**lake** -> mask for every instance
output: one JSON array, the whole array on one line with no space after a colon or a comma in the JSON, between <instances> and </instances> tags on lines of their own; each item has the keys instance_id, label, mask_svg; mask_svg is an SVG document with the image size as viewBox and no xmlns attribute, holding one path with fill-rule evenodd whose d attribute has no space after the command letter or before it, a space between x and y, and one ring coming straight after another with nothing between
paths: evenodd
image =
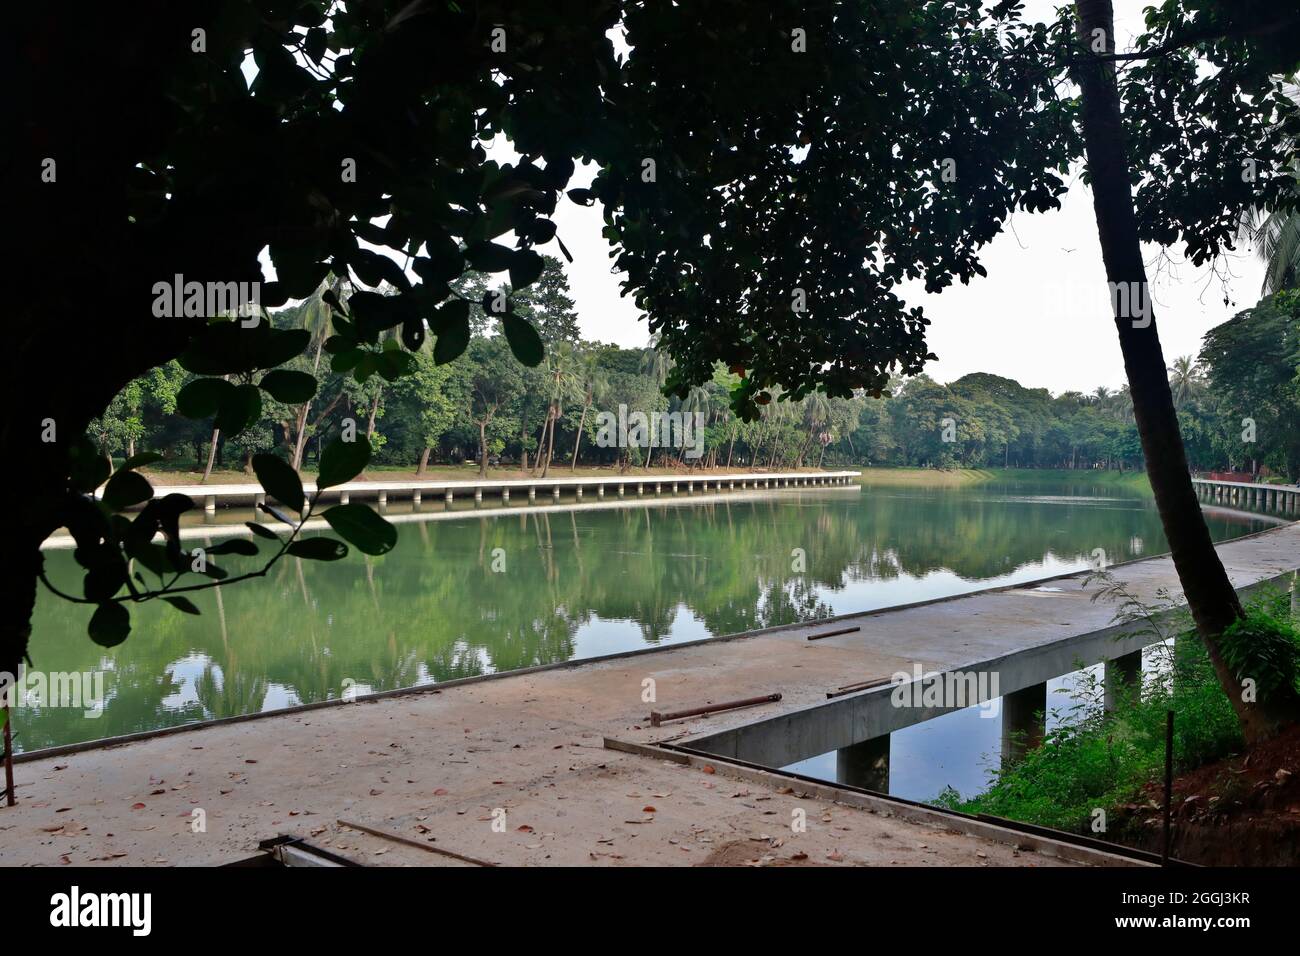
<instances>
[{"instance_id":1,"label":"lake","mask_svg":"<svg viewBox=\"0 0 1300 956\"><path fill-rule=\"evenodd\" d=\"M953 487L877 487L786 490L757 495L631 497L620 507L580 504L542 512L521 502L456 505L457 518L447 517L441 503L424 508L429 519L402 523L396 550L376 559L355 552L333 564L283 559L265 579L192 595L203 614L191 617L157 602L133 609L132 635L115 649L100 649L84 633L90 609L64 602L41 590L31 648L35 669L51 672L105 672L103 711L90 719L77 709L28 706L15 712L16 749L29 750L339 697L450 680L902 604L1083 569L1099 547L1112 562L1161 553L1166 547L1150 494L1122 483L1032 476ZM913 729L918 755L972 749L937 731L963 717L951 715ZM1223 540L1272 526L1268 519L1214 511L1208 518L1214 538ZM80 578L69 550L47 550L47 570L55 583L77 593ZM904 795L934 795L936 776L923 774ZM896 752L897 777L909 781L908 757ZM232 572L255 565L255 559L225 559ZM217 518L224 525L250 515L230 509ZM391 514L412 512L404 501L389 508Z\"/></svg>"}]
</instances>

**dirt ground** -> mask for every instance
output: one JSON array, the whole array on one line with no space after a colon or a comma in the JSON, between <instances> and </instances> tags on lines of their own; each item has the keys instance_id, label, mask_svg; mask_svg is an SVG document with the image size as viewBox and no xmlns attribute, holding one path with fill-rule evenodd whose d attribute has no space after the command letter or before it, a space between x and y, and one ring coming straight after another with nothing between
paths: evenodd
<instances>
[{"instance_id":1,"label":"dirt ground","mask_svg":"<svg viewBox=\"0 0 1300 956\"><path fill-rule=\"evenodd\" d=\"M1300 726L1294 728L1243 755L1234 755L1199 768L1174 780L1172 855L1189 862L1226 866L1300 866ZM1147 802L1127 808L1132 815L1129 830L1134 844L1159 853L1163 839L1163 782L1150 785L1144 794Z\"/></svg>"}]
</instances>

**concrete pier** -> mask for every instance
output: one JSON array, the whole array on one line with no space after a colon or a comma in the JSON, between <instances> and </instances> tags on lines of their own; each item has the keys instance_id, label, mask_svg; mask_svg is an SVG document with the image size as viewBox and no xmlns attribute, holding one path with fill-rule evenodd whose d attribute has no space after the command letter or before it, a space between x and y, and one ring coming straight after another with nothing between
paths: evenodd
<instances>
[{"instance_id":1,"label":"concrete pier","mask_svg":"<svg viewBox=\"0 0 1300 956\"><path fill-rule=\"evenodd\" d=\"M1041 745L1045 730L1047 687L1045 682L1003 695L1002 702L1001 754L1002 766L1006 767L1020 759L1027 752Z\"/></svg>"},{"instance_id":2,"label":"concrete pier","mask_svg":"<svg viewBox=\"0 0 1300 956\"><path fill-rule=\"evenodd\" d=\"M889 777L891 736L885 735L839 749L836 753L836 781L882 793L889 793Z\"/></svg>"},{"instance_id":3,"label":"concrete pier","mask_svg":"<svg viewBox=\"0 0 1300 956\"><path fill-rule=\"evenodd\" d=\"M422 501L424 495L441 495L449 504L456 495L473 493L475 501L481 502L484 496L496 496L507 502L512 491L528 490L529 501L536 501L538 481L534 479L476 479L469 480L428 480L418 479L355 481L328 488L321 495L320 502L346 504L356 497L377 502L382 507L391 501L409 501L414 505ZM199 502L207 515L215 515L219 507L255 505L266 499L261 486L255 483L154 486L155 498L162 498L169 494L185 494ZM741 488L776 488L806 486L811 480L806 473L769 473L756 475L722 475L699 479L702 490L732 488L740 481ZM620 495L626 494L627 477L577 477L549 480L544 485L560 492L571 491L577 496L594 490L603 498L606 488L617 489ZM819 472L817 484L850 485L861 473L856 471ZM302 487L309 497L316 493L314 481L305 480ZM661 494L665 481L661 477L651 476L655 491ZM645 494L647 479L636 478L637 494ZM686 479L688 494L695 491L696 479ZM679 478L670 482L674 493L678 490Z\"/></svg>"},{"instance_id":4,"label":"concrete pier","mask_svg":"<svg viewBox=\"0 0 1300 956\"><path fill-rule=\"evenodd\" d=\"M1192 481L1201 501L1239 506L1251 510L1274 514L1295 516L1300 509L1300 486L1288 485L1221 481L1197 478Z\"/></svg>"},{"instance_id":5,"label":"concrete pier","mask_svg":"<svg viewBox=\"0 0 1300 956\"><path fill-rule=\"evenodd\" d=\"M1107 712L1114 712L1125 698L1132 699L1140 694L1142 675L1142 652L1139 650L1119 657L1107 659L1104 665L1103 689L1104 693L1104 707Z\"/></svg>"}]
</instances>

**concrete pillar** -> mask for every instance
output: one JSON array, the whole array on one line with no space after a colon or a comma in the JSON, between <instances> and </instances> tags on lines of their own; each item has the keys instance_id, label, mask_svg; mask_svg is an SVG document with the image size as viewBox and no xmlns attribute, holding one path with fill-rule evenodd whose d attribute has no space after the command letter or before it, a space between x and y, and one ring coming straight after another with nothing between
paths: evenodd
<instances>
[{"instance_id":1,"label":"concrete pillar","mask_svg":"<svg viewBox=\"0 0 1300 956\"><path fill-rule=\"evenodd\" d=\"M339 496L339 504L348 504L350 501L350 492L341 492Z\"/></svg>"},{"instance_id":2,"label":"concrete pillar","mask_svg":"<svg viewBox=\"0 0 1300 956\"><path fill-rule=\"evenodd\" d=\"M528 497L530 502L535 501L536 497L536 486L529 486Z\"/></svg>"},{"instance_id":3,"label":"concrete pillar","mask_svg":"<svg viewBox=\"0 0 1300 956\"><path fill-rule=\"evenodd\" d=\"M687 492L691 494L694 490L694 481L687 481Z\"/></svg>"},{"instance_id":4,"label":"concrete pillar","mask_svg":"<svg viewBox=\"0 0 1300 956\"><path fill-rule=\"evenodd\" d=\"M1045 731L1045 719L1047 686L1045 682L1027 687L1019 691L1003 695L1001 703L1002 717L1002 765L1006 767L1015 762L1023 753L1040 745Z\"/></svg>"},{"instance_id":5,"label":"concrete pillar","mask_svg":"<svg viewBox=\"0 0 1300 956\"><path fill-rule=\"evenodd\" d=\"M215 514L216 510L216 497L213 495L209 495L204 497L204 510L206 514Z\"/></svg>"},{"instance_id":6,"label":"concrete pillar","mask_svg":"<svg viewBox=\"0 0 1300 956\"><path fill-rule=\"evenodd\" d=\"M583 498L583 487L579 484L575 489L575 494L577 499L580 500Z\"/></svg>"},{"instance_id":7,"label":"concrete pillar","mask_svg":"<svg viewBox=\"0 0 1300 956\"><path fill-rule=\"evenodd\" d=\"M602 484L598 485L597 490L598 498L605 498L605 486L602 482Z\"/></svg>"},{"instance_id":8,"label":"concrete pillar","mask_svg":"<svg viewBox=\"0 0 1300 956\"><path fill-rule=\"evenodd\" d=\"M890 735L886 734L836 751L836 781L878 792L887 794L889 790Z\"/></svg>"},{"instance_id":9,"label":"concrete pillar","mask_svg":"<svg viewBox=\"0 0 1300 956\"><path fill-rule=\"evenodd\" d=\"M662 482L655 482L655 493L659 495L662 491Z\"/></svg>"},{"instance_id":10,"label":"concrete pillar","mask_svg":"<svg viewBox=\"0 0 1300 956\"><path fill-rule=\"evenodd\" d=\"M619 496L623 496L625 492L625 484L621 482L618 485L618 492Z\"/></svg>"},{"instance_id":11,"label":"concrete pillar","mask_svg":"<svg viewBox=\"0 0 1300 956\"><path fill-rule=\"evenodd\" d=\"M1135 699L1140 694L1142 673L1142 654L1139 650L1113 659L1107 659L1104 664L1104 708L1106 712L1114 712L1125 697Z\"/></svg>"},{"instance_id":12,"label":"concrete pillar","mask_svg":"<svg viewBox=\"0 0 1300 956\"><path fill-rule=\"evenodd\" d=\"M476 503L481 503L483 498L483 489L480 487L476 487L474 490L474 499Z\"/></svg>"},{"instance_id":13,"label":"concrete pillar","mask_svg":"<svg viewBox=\"0 0 1300 956\"><path fill-rule=\"evenodd\" d=\"M422 492L418 490L412 492L412 501L413 505L417 510L420 506L422 501Z\"/></svg>"},{"instance_id":14,"label":"concrete pillar","mask_svg":"<svg viewBox=\"0 0 1300 956\"><path fill-rule=\"evenodd\" d=\"M449 505L453 502L453 490L448 487L445 491L444 499L446 504Z\"/></svg>"},{"instance_id":15,"label":"concrete pillar","mask_svg":"<svg viewBox=\"0 0 1300 956\"><path fill-rule=\"evenodd\" d=\"M560 498L561 490L558 485L553 487L552 494L553 500L557 500Z\"/></svg>"},{"instance_id":16,"label":"concrete pillar","mask_svg":"<svg viewBox=\"0 0 1300 956\"><path fill-rule=\"evenodd\" d=\"M501 490L501 498L503 503L508 503L510 499L510 487L503 487Z\"/></svg>"},{"instance_id":17,"label":"concrete pillar","mask_svg":"<svg viewBox=\"0 0 1300 956\"><path fill-rule=\"evenodd\" d=\"M255 520L262 521L265 514L260 507L266 503L266 494L260 493L255 495L254 502Z\"/></svg>"},{"instance_id":18,"label":"concrete pillar","mask_svg":"<svg viewBox=\"0 0 1300 956\"><path fill-rule=\"evenodd\" d=\"M644 482L637 482L637 494L641 496L644 492Z\"/></svg>"},{"instance_id":19,"label":"concrete pillar","mask_svg":"<svg viewBox=\"0 0 1300 956\"><path fill-rule=\"evenodd\" d=\"M387 491L379 491L378 496L378 504L381 511L387 508L388 495Z\"/></svg>"},{"instance_id":20,"label":"concrete pillar","mask_svg":"<svg viewBox=\"0 0 1300 956\"><path fill-rule=\"evenodd\" d=\"M671 483L671 491L674 495L678 493L678 482L675 481Z\"/></svg>"}]
</instances>

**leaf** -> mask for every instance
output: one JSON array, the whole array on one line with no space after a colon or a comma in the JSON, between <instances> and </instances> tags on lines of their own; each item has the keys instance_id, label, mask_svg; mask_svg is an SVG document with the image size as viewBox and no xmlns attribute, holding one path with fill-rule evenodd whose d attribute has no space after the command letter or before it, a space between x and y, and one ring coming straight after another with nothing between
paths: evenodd
<instances>
[{"instance_id":1,"label":"leaf","mask_svg":"<svg viewBox=\"0 0 1300 956\"><path fill-rule=\"evenodd\" d=\"M512 288L517 290L533 283L542 275L545 267L545 262L541 255L532 249L515 251L509 269L509 275Z\"/></svg>"},{"instance_id":2,"label":"leaf","mask_svg":"<svg viewBox=\"0 0 1300 956\"><path fill-rule=\"evenodd\" d=\"M194 603L187 598L180 596L164 596L163 600L184 613L194 615L199 615L200 611Z\"/></svg>"},{"instance_id":3,"label":"leaf","mask_svg":"<svg viewBox=\"0 0 1300 956\"><path fill-rule=\"evenodd\" d=\"M259 387L277 401L287 404L301 404L308 401L315 395L317 387L316 378L307 372L281 369L269 371L259 382Z\"/></svg>"},{"instance_id":4,"label":"leaf","mask_svg":"<svg viewBox=\"0 0 1300 956\"><path fill-rule=\"evenodd\" d=\"M103 647L110 648L122 643L130 633L130 618L128 610L124 605L114 602L107 602L98 604L88 623L88 634L95 643Z\"/></svg>"},{"instance_id":5,"label":"leaf","mask_svg":"<svg viewBox=\"0 0 1300 956\"><path fill-rule=\"evenodd\" d=\"M69 470L70 483L73 489L86 493L92 492L109 477L112 469L111 463L99 450L96 445L83 435L77 439L69 450L70 465Z\"/></svg>"},{"instance_id":6,"label":"leaf","mask_svg":"<svg viewBox=\"0 0 1300 956\"><path fill-rule=\"evenodd\" d=\"M104 489L102 499L105 505L113 511L120 511L133 505L148 501L153 498L153 489L149 481L137 472L119 470L110 477Z\"/></svg>"},{"instance_id":7,"label":"leaf","mask_svg":"<svg viewBox=\"0 0 1300 956\"><path fill-rule=\"evenodd\" d=\"M235 386L233 391L223 399L213 426L229 437L236 435L255 424L261 416L262 405L261 394L258 388L250 384Z\"/></svg>"},{"instance_id":8,"label":"leaf","mask_svg":"<svg viewBox=\"0 0 1300 956\"><path fill-rule=\"evenodd\" d=\"M106 560L96 561L88 570L83 581L83 594L87 600L95 602L109 602L127 582L127 565L120 552L115 549L104 548Z\"/></svg>"},{"instance_id":9,"label":"leaf","mask_svg":"<svg viewBox=\"0 0 1300 956\"><path fill-rule=\"evenodd\" d=\"M348 442L343 441L341 437L330 442L321 454L319 469L316 485L318 490L339 485L352 480L363 471L369 462L371 454L370 442L364 438Z\"/></svg>"},{"instance_id":10,"label":"leaf","mask_svg":"<svg viewBox=\"0 0 1300 956\"><path fill-rule=\"evenodd\" d=\"M439 332L436 337L433 353L435 363L439 365L446 364L454 360L464 353L469 344L471 332L467 313L464 321Z\"/></svg>"},{"instance_id":11,"label":"leaf","mask_svg":"<svg viewBox=\"0 0 1300 956\"><path fill-rule=\"evenodd\" d=\"M293 468L277 456L269 454L259 454L254 456L252 462L254 471L261 485L268 494L299 513L304 509L305 499L300 478Z\"/></svg>"},{"instance_id":12,"label":"leaf","mask_svg":"<svg viewBox=\"0 0 1300 956\"><path fill-rule=\"evenodd\" d=\"M589 206L594 202L595 196L592 190L585 188L575 188L567 191L567 194L570 200L580 205Z\"/></svg>"},{"instance_id":13,"label":"leaf","mask_svg":"<svg viewBox=\"0 0 1300 956\"><path fill-rule=\"evenodd\" d=\"M176 397L176 411L185 418L204 419L215 415L223 402L236 388L233 384L221 378L198 378L182 387Z\"/></svg>"},{"instance_id":14,"label":"leaf","mask_svg":"<svg viewBox=\"0 0 1300 956\"><path fill-rule=\"evenodd\" d=\"M293 541L287 549L287 553L299 557L312 560L332 561L341 559L347 555L347 546L342 542L332 539L321 537L315 537Z\"/></svg>"},{"instance_id":15,"label":"leaf","mask_svg":"<svg viewBox=\"0 0 1300 956\"><path fill-rule=\"evenodd\" d=\"M482 241L469 244L464 253L465 258L473 269L484 272L501 272L510 268L515 256L515 251L506 246L491 241Z\"/></svg>"},{"instance_id":16,"label":"leaf","mask_svg":"<svg viewBox=\"0 0 1300 956\"><path fill-rule=\"evenodd\" d=\"M500 316L505 336L515 357L523 364L530 367L535 367L541 363L544 357L544 347L541 339L534 327L526 320L510 313Z\"/></svg>"},{"instance_id":17,"label":"leaf","mask_svg":"<svg viewBox=\"0 0 1300 956\"><path fill-rule=\"evenodd\" d=\"M273 531L263 525L256 522L246 522L246 526L256 535L269 540L280 541L280 537Z\"/></svg>"},{"instance_id":18,"label":"leaf","mask_svg":"<svg viewBox=\"0 0 1300 956\"><path fill-rule=\"evenodd\" d=\"M325 510L323 516L333 529L348 542L364 553L371 555L382 555L393 549L397 541L397 528L366 505L355 503L335 506Z\"/></svg>"}]
</instances>

